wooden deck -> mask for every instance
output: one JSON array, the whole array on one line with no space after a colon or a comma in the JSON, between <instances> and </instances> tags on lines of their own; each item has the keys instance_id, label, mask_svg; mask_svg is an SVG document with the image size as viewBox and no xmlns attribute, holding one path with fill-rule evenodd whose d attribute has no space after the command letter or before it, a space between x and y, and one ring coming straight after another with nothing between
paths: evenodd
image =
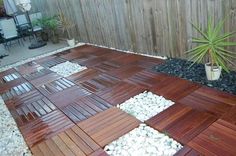
<instances>
[{"instance_id":1,"label":"wooden deck","mask_svg":"<svg viewBox=\"0 0 236 156\"><path fill-rule=\"evenodd\" d=\"M27 143L34 155L54 155L58 156L63 155L76 155L103 156L107 155L103 150L104 146L124 135L139 125L140 121L115 107L117 105L146 90L173 100L175 104L159 114L146 121L146 124L158 130L167 134L184 145L184 148L175 155L236 155L235 147L236 141L236 96L219 91L185 80L164 74L160 73L156 73L151 70L153 66L164 62L163 60L119 52L113 50L84 45L81 47L73 49L51 56L43 58L0 73L0 93L17 124ZM78 63L82 65L86 65L88 69L65 78L62 77L45 68L67 61ZM46 67L42 70L38 70L39 67Z\"/></svg>"}]
</instances>

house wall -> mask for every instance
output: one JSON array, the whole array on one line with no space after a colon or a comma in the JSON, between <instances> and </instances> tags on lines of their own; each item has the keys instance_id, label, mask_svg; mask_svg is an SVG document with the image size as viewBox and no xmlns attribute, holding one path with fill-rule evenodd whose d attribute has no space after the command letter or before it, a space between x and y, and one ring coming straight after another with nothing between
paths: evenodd
<instances>
[{"instance_id":1,"label":"house wall","mask_svg":"<svg viewBox=\"0 0 236 156\"><path fill-rule=\"evenodd\" d=\"M92 43L120 49L134 51L138 53L175 57L186 58L185 51L195 45L191 43L192 36L198 36L197 32L192 28L190 21L203 27L206 26L208 17L213 16L215 20L223 19L226 15L228 17L225 24L225 31L235 31L236 25L236 0L32 0L34 10L38 10L48 15L53 15L58 13L59 7L72 20L76 23L77 27L74 31L75 36L79 41ZM231 40L236 41L236 37ZM236 51L236 48L232 49Z\"/></svg>"}]
</instances>

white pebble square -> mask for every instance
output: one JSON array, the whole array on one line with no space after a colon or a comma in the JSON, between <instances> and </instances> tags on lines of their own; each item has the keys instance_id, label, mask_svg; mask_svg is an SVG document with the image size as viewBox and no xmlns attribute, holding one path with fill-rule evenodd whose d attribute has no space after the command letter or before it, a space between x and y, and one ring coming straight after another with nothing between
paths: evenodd
<instances>
[{"instance_id":1,"label":"white pebble square","mask_svg":"<svg viewBox=\"0 0 236 156\"><path fill-rule=\"evenodd\" d=\"M112 156L171 156L178 152L183 146L179 143L177 142L173 139L167 136L144 124L139 124L141 125L118 139L107 145L104 149L107 153L108 154Z\"/></svg>"},{"instance_id":2,"label":"white pebble square","mask_svg":"<svg viewBox=\"0 0 236 156\"><path fill-rule=\"evenodd\" d=\"M64 76L62 77L67 77L78 72L80 72L86 69L87 69L87 67L79 65L79 64L69 62L69 61L62 63L57 65L50 68L49 69L54 72L55 72L59 75Z\"/></svg>"},{"instance_id":3,"label":"white pebble square","mask_svg":"<svg viewBox=\"0 0 236 156\"><path fill-rule=\"evenodd\" d=\"M168 100L161 96L159 96L150 92L145 91L145 92L139 94L133 97L121 104L117 106L117 107L131 115L135 116L138 119L143 122L149 119L159 113L163 111L175 103L170 100Z\"/></svg>"}]
</instances>

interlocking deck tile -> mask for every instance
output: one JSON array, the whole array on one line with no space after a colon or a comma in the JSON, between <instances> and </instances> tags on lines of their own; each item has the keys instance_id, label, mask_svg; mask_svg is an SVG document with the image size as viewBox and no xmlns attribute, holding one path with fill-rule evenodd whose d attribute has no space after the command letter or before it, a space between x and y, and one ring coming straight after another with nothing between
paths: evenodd
<instances>
[{"instance_id":1,"label":"interlocking deck tile","mask_svg":"<svg viewBox=\"0 0 236 156\"><path fill-rule=\"evenodd\" d=\"M105 74L101 74L93 78L88 80L81 83L80 84L82 87L88 90L93 93L101 90L105 88L111 87L118 83L119 82L121 81L117 78L110 75Z\"/></svg>"},{"instance_id":2,"label":"interlocking deck tile","mask_svg":"<svg viewBox=\"0 0 236 156\"><path fill-rule=\"evenodd\" d=\"M19 84L24 82L26 81L16 70L12 69L5 71L0 73L0 93L2 93L6 91L15 86L19 85Z\"/></svg>"},{"instance_id":3,"label":"interlocking deck tile","mask_svg":"<svg viewBox=\"0 0 236 156\"><path fill-rule=\"evenodd\" d=\"M232 156L236 154L236 147L235 149L236 141L236 125L231 124L223 120L219 119L204 131L188 143L188 146L200 152L205 155L232 155Z\"/></svg>"},{"instance_id":4,"label":"interlocking deck tile","mask_svg":"<svg viewBox=\"0 0 236 156\"><path fill-rule=\"evenodd\" d=\"M45 75L52 73L52 71L43 67L41 67L41 69L34 71L31 72L23 75L24 78L29 81L32 80L36 79Z\"/></svg>"},{"instance_id":5,"label":"interlocking deck tile","mask_svg":"<svg viewBox=\"0 0 236 156\"><path fill-rule=\"evenodd\" d=\"M118 63L114 61L108 60L110 61L106 61L100 64L93 67L93 68L97 70L105 73L111 71L115 70L121 67L122 66Z\"/></svg>"},{"instance_id":6,"label":"interlocking deck tile","mask_svg":"<svg viewBox=\"0 0 236 156\"><path fill-rule=\"evenodd\" d=\"M125 55L121 57L112 59L114 61L120 64L121 65L122 65L126 66L131 65L135 63L143 58L143 56L132 54L129 54Z\"/></svg>"},{"instance_id":7,"label":"interlocking deck tile","mask_svg":"<svg viewBox=\"0 0 236 156\"><path fill-rule=\"evenodd\" d=\"M34 79L29 81L30 83L36 87L41 87L39 86L45 85L52 82L57 80L62 78L61 76L57 74L52 72L52 73L47 74Z\"/></svg>"},{"instance_id":8,"label":"interlocking deck tile","mask_svg":"<svg viewBox=\"0 0 236 156\"><path fill-rule=\"evenodd\" d=\"M179 103L181 103L192 107L198 110L211 113L212 114L218 116L216 117L221 117L224 113L229 112L232 107L236 105L236 96L219 91L206 87L202 87L197 90L193 92L189 95L179 100Z\"/></svg>"},{"instance_id":9,"label":"interlocking deck tile","mask_svg":"<svg viewBox=\"0 0 236 156\"><path fill-rule=\"evenodd\" d=\"M163 77L166 77L166 79L160 83L154 86L153 87L152 91L157 94L162 96L173 101L177 101L182 98L186 96L196 90L201 87L201 85L196 83L191 82L183 79L171 76L167 76L166 74L162 74Z\"/></svg>"},{"instance_id":10,"label":"interlocking deck tile","mask_svg":"<svg viewBox=\"0 0 236 156\"><path fill-rule=\"evenodd\" d=\"M93 153L88 156L109 156L103 149L99 149L97 150Z\"/></svg>"},{"instance_id":11,"label":"interlocking deck tile","mask_svg":"<svg viewBox=\"0 0 236 156\"><path fill-rule=\"evenodd\" d=\"M62 132L55 136L32 147L31 150L34 155L35 156L85 156L90 154L94 152L97 152L100 148L92 139L77 126L73 126L73 127L66 130L67 131ZM98 154L100 154L100 151L98 151Z\"/></svg>"},{"instance_id":12,"label":"interlocking deck tile","mask_svg":"<svg viewBox=\"0 0 236 156\"><path fill-rule=\"evenodd\" d=\"M139 72L127 79L125 81L130 83L142 86L149 88L151 88L157 84L161 83L163 81L167 79L165 78L169 78L165 75L160 73L155 73L148 71L144 70Z\"/></svg>"},{"instance_id":13,"label":"interlocking deck tile","mask_svg":"<svg viewBox=\"0 0 236 156\"><path fill-rule=\"evenodd\" d=\"M222 119L235 125L236 125L236 106L233 107L229 110L231 111L228 111L223 115L221 119Z\"/></svg>"},{"instance_id":14,"label":"interlocking deck tile","mask_svg":"<svg viewBox=\"0 0 236 156\"><path fill-rule=\"evenodd\" d=\"M72 81L77 84L78 84L93 78L100 74L100 72L96 70L92 69L86 69L82 71L74 74L66 78Z\"/></svg>"},{"instance_id":15,"label":"interlocking deck tile","mask_svg":"<svg viewBox=\"0 0 236 156\"><path fill-rule=\"evenodd\" d=\"M48 56L35 61L37 63L46 68L50 68L56 65L67 61L67 60L64 59L60 57L55 56L51 55L53 56Z\"/></svg>"},{"instance_id":16,"label":"interlocking deck tile","mask_svg":"<svg viewBox=\"0 0 236 156\"><path fill-rule=\"evenodd\" d=\"M15 68L20 74L24 75L32 73L38 71L38 69L40 69L43 67L41 66L35 62L31 61L33 62L29 62L19 66L15 67Z\"/></svg>"},{"instance_id":17,"label":"interlocking deck tile","mask_svg":"<svg viewBox=\"0 0 236 156\"><path fill-rule=\"evenodd\" d=\"M176 156L201 156L202 154L195 150L186 145L187 146L185 146L179 151L174 155Z\"/></svg>"},{"instance_id":18,"label":"interlocking deck tile","mask_svg":"<svg viewBox=\"0 0 236 156\"><path fill-rule=\"evenodd\" d=\"M140 121L117 108L111 108L98 114L90 118L79 123L78 124L79 127L84 131L102 147L103 147L108 144L122 136L138 126L140 122Z\"/></svg>"},{"instance_id":19,"label":"interlocking deck tile","mask_svg":"<svg viewBox=\"0 0 236 156\"><path fill-rule=\"evenodd\" d=\"M19 126L25 125L26 124L38 118L51 112L57 108L46 98L45 97L41 97L39 100L37 96L36 99L32 99L32 101L27 103L27 102L23 104L19 105L15 107L11 107L10 110L11 113L13 117L18 125Z\"/></svg>"},{"instance_id":20,"label":"interlocking deck tile","mask_svg":"<svg viewBox=\"0 0 236 156\"><path fill-rule=\"evenodd\" d=\"M126 67L119 68L115 70L109 72L108 74L112 75L118 78L123 80L124 79L128 78L141 71L145 69L144 68L137 66L124 66Z\"/></svg>"},{"instance_id":21,"label":"interlocking deck tile","mask_svg":"<svg viewBox=\"0 0 236 156\"><path fill-rule=\"evenodd\" d=\"M140 87L135 85L124 82L121 82L110 88L94 93L97 95L107 101L111 104L115 106L118 104L120 104L132 97L146 90L145 89L145 88Z\"/></svg>"},{"instance_id":22,"label":"interlocking deck tile","mask_svg":"<svg viewBox=\"0 0 236 156\"><path fill-rule=\"evenodd\" d=\"M17 97L33 90L34 89L32 85L30 83L26 82L22 83L7 90L0 90L0 93L4 101L7 101L13 99Z\"/></svg>"},{"instance_id":23,"label":"interlocking deck tile","mask_svg":"<svg viewBox=\"0 0 236 156\"><path fill-rule=\"evenodd\" d=\"M146 69L150 70L157 65L165 62L166 61L161 59L149 57L144 56L143 55L141 59L134 62L133 61L133 65L137 65Z\"/></svg>"},{"instance_id":24,"label":"interlocking deck tile","mask_svg":"<svg viewBox=\"0 0 236 156\"><path fill-rule=\"evenodd\" d=\"M175 104L159 114L146 121L147 124L156 129L163 132L167 132L169 135L177 140L182 143L185 144L196 136L204 130L215 121L218 119L214 116L208 113L202 112L195 110L190 107L180 104Z\"/></svg>"},{"instance_id":25,"label":"interlocking deck tile","mask_svg":"<svg viewBox=\"0 0 236 156\"><path fill-rule=\"evenodd\" d=\"M61 108L61 109L70 119L76 123L89 118L89 117L93 116L98 113L108 109L113 106L109 104L109 103L93 94L92 95L81 98L78 99L74 102L65 107Z\"/></svg>"},{"instance_id":26,"label":"interlocking deck tile","mask_svg":"<svg viewBox=\"0 0 236 156\"><path fill-rule=\"evenodd\" d=\"M54 110L54 111L47 114L41 117L22 126L20 126L20 129L25 139L27 144L31 147L36 144L58 134L58 133L63 131L73 126L74 125L72 121L61 112L58 110Z\"/></svg>"}]
</instances>

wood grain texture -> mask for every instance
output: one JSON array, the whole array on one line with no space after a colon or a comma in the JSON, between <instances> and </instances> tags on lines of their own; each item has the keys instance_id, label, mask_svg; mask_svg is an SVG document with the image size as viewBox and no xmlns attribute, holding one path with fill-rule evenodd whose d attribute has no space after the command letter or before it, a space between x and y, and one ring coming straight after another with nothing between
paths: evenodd
<instances>
[{"instance_id":1,"label":"wood grain texture","mask_svg":"<svg viewBox=\"0 0 236 156\"><path fill-rule=\"evenodd\" d=\"M84 156L89 155L94 153L98 156L103 156L101 150L97 144L86 134L77 126L73 126L73 127L66 130L67 131L62 132L55 136L32 147L31 149L32 153L36 156L42 156L40 155L46 156L50 155L51 156Z\"/></svg>"},{"instance_id":2,"label":"wood grain texture","mask_svg":"<svg viewBox=\"0 0 236 156\"><path fill-rule=\"evenodd\" d=\"M19 127L28 146L32 147L32 146L53 136L54 136L60 132L61 132L73 126L74 125L72 121L67 118L64 114L57 110L54 111L43 116L31 122Z\"/></svg>"},{"instance_id":3,"label":"wood grain texture","mask_svg":"<svg viewBox=\"0 0 236 156\"><path fill-rule=\"evenodd\" d=\"M190 147L186 145L187 146L185 146L174 155L175 156L202 156L202 154L192 148L190 148Z\"/></svg>"},{"instance_id":4,"label":"wood grain texture","mask_svg":"<svg viewBox=\"0 0 236 156\"><path fill-rule=\"evenodd\" d=\"M121 82L114 86L104 90L100 91L96 93L95 94L102 98L110 103L115 106L118 104L120 104L132 97L144 91L145 91L145 89L135 85L124 82Z\"/></svg>"},{"instance_id":5,"label":"wood grain texture","mask_svg":"<svg viewBox=\"0 0 236 156\"><path fill-rule=\"evenodd\" d=\"M179 104L175 104L159 114L158 114L145 122L156 129L166 133L180 142L184 144L185 144L199 134L215 121L218 119L212 115L194 110L190 107Z\"/></svg>"},{"instance_id":6,"label":"wood grain texture","mask_svg":"<svg viewBox=\"0 0 236 156\"><path fill-rule=\"evenodd\" d=\"M80 98L78 99L74 102L70 104L65 107L61 108L61 109L73 122L77 123L83 120L85 120L92 116L96 115L98 113L106 110L113 106L104 100L93 94L82 98Z\"/></svg>"},{"instance_id":7,"label":"wood grain texture","mask_svg":"<svg viewBox=\"0 0 236 156\"><path fill-rule=\"evenodd\" d=\"M196 109L201 111L210 113L216 116L221 117L223 114L229 112L232 107L236 105L236 96L219 91L206 87L202 87L193 92L189 95L179 100L178 102L192 107Z\"/></svg>"},{"instance_id":8,"label":"wood grain texture","mask_svg":"<svg viewBox=\"0 0 236 156\"><path fill-rule=\"evenodd\" d=\"M86 120L79 123L78 126L90 136L102 147L103 147L108 144L122 136L138 126L140 122L138 120L122 111L117 108L111 108L98 114Z\"/></svg>"},{"instance_id":9,"label":"wood grain texture","mask_svg":"<svg viewBox=\"0 0 236 156\"><path fill-rule=\"evenodd\" d=\"M235 147L236 141L236 126L225 121L221 120L218 120L214 123L202 133L188 143L188 146L193 147L191 148L196 149L200 152L205 155L235 155L236 151Z\"/></svg>"}]
</instances>

